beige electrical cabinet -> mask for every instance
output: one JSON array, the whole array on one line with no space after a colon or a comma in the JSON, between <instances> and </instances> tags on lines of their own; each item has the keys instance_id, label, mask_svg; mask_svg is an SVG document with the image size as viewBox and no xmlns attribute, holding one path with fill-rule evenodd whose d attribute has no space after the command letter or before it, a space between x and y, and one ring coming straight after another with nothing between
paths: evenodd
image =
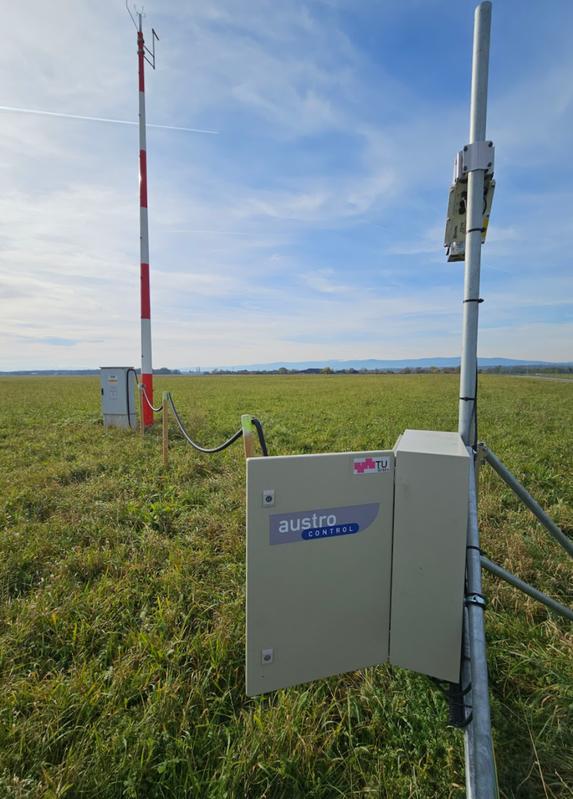
<instances>
[{"instance_id":1,"label":"beige electrical cabinet","mask_svg":"<svg viewBox=\"0 0 573 799\"><path fill-rule=\"evenodd\" d=\"M251 458L247 462L247 625L246 670L247 695L254 695L387 661L443 680L458 682L460 669L468 501L469 455L458 433L407 430L391 451Z\"/></svg>"},{"instance_id":2,"label":"beige electrical cabinet","mask_svg":"<svg viewBox=\"0 0 573 799\"><path fill-rule=\"evenodd\" d=\"M247 461L247 637L246 670L247 695L253 695L384 662L388 657L394 478L394 456L392 451L254 458Z\"/></svg>"},{"instance_id":3,"label":"beige electrical cabinet","mask_svg":"<svg viewBox=\"0 0 573 799\"><path fill-rule=\"evenodd\" d=\"M469 488L469 455L459 434L446 432L407 430L395 446L396 463L392 579L392 608L390 642L390 662L443 680L458 682L460 672L467 521Z\"/></svg>"}]
</instances>

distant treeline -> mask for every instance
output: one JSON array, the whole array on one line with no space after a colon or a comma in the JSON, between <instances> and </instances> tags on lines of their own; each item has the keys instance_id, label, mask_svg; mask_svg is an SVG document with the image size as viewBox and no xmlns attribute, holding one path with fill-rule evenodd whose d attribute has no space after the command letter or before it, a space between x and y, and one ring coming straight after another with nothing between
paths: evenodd
<instances>
[{"instance_id":1,"label":"distant treeline","mask_svg":"<svg viewBox=\"0 0 573 799\"><path fill-rule=\"evenodd\" d=\"M334 374L341 375L348 374L352 375L363 374L459 374L460 367L434 367L407 367L399 369L356 369L352 368L337 370L327 367L322 368L290 369L284 367L274 370L239 370L221 369L185 371L177 369L160 368L153 370L155 375L191 376L195 377L208 376L257 375L305 375ZM565 365L538 366L530 365L480 367L478 371L485 374L529 375L550 375L573 374L573 366ZM99 375L99 370L45 370L0 372L0 376L94 376Z\"/></svg>"},{"instance_id":2,"label":"distant treeline","mask_svg":"<svg viewBox=\"0 0 573 799\"><path fill-rule=\"evenodd\" d=\"M521 365L519 366L496 366L483 368L479 368L479 372L499 374L541 375L568 374L573 374L573 366L561 366L557 365L547 366L534 366L536 365L526 366Z\"/></svg>"},{"instance_id":3,"label":"distant treeline","mask_svg":"<svg viewBox=\"0 0 573 799\"><path fill-rule=\"evenodd\" d=\"M282 368L274 370L235 370L215 369L208 371L188 373L195 375L264 375L309 374L315 375L320 374L450 374L459 374L460 366L450 367L433 367L407 367L399 369L356 369L352 368L337 370L330 367L318 368L308 368L303 370ZM528 366L520 365L518 366L504 366L480 367L478 372L489 374L523 374L540 375L563 374L573 374L573 366Z\"/></svg>"}]
</instances>

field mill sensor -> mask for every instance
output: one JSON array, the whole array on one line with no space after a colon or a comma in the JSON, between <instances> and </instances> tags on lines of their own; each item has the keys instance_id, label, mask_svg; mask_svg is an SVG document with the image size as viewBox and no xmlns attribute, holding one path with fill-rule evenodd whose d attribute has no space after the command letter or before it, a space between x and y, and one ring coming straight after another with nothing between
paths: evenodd
<instances>
[{"instance_id":1,"label":"field mill sensor","mask_svg":"<svg viewBox=\"0 0 573 799\"><path fill-rule=\"evenodd\" d=\"M251 696L388 661L442 680L456 682L460 675L469 467L469 455L458 433L407 430L392 450L258 458L247 460L247 608L246 691Z\"/></svg>"}]
</instances>

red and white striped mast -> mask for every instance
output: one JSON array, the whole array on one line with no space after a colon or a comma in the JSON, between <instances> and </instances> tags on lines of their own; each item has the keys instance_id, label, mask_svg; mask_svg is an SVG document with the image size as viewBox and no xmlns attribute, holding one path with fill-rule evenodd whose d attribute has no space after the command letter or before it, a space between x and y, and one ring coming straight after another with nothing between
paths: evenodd
<instances>
[{"instance_id":1,"label":"red and white striped mast","mask_svg":"<svg viewBox=\"0 0 573 799\"><path fill-rule=\"evenodd\" d=\"M143 426L147 427L153 424L154 419L152 407L153 399L152 346L151 337L149 236L148 222L147 150L146 143L145 85L144 68L145 61L155 70L155 40L159 38L152 28L152 50L146 47L142 27L142 13L137 13L138 23L134 19L126 0L126 7L137 29L138 76L139 84L139 173L140 195L140 282L141 336L141 382L144 395L142 405Z\"/></svg>"}]
</instances>

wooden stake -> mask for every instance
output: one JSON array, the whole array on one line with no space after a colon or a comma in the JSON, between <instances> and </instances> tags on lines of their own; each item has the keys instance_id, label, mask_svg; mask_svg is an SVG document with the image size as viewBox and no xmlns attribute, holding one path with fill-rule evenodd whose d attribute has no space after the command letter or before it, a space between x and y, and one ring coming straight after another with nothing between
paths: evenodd
<instances>
[{"instance_id":1,"label":"wooden stake","mask_svg":"<svg viewBox=\"0 0 573 799\"><path fill-rule=\"evenodd\" d=\"M164 391L163 395L162 408L162 444L163 464L166 468L168 464L168 399L169 393Z\"/></svg>"},{"instance_id":2,"label":"wooden stake","mask_svg":"<svg viewBox=\"0 0 573 799\"><path fill-rule=\"evenodd\" d=\"M243 433L243 439L245 459L249 458L254 456L254 426L252 422L252 416L249 414L245 414L241 416L241 421Z\"/></svg>"},{"instance_id":3,"label":"wooden stake","mask_svg":"<svg viewBox=\"0 0 573 799\"><path fill-rule=\"evenodd\" d=\"M140 419L139 417L140 425L140 432L142 440L144 439L145 428L144 419L144 409L143 405L144 401L143 388L143 384L139 382L139 390L140 412Z\"/></svg>"}]
</instances>

